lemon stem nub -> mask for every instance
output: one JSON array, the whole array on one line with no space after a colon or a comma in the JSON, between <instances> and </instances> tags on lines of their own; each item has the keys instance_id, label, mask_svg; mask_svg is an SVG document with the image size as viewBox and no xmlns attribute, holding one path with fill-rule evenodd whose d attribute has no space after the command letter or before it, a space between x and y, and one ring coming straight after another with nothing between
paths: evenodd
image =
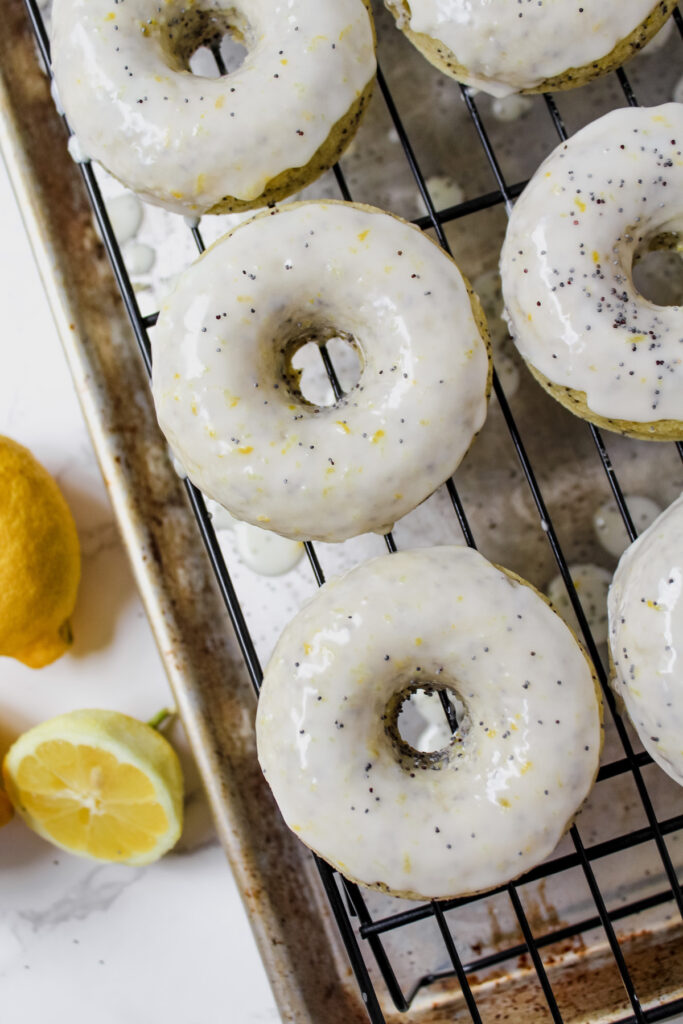
<instances>
[{"instance_id":1,"label":"lemon stem nub","mask_svg":"<svg viewBox=\"0 0 683 1024\"><path fill-rule=\"evenodd\" d=\"M67 619L60 627L58 631L59 636L66 645L71 646L74 638L70 620Z\"/></svg>"},{"instance_id":2,"label":"lemon stem nub","mask_svg":"<svg viewBox=\"0 0 683 1024\"><path fill-rule=\"evenodd\" d=\"M176 713L175 711L167 708L163 708L155 714L152 718L147 721L147 724L152 728L159 730L164 723L170 718L174 717Z\"/></svg>"}]
</instances>

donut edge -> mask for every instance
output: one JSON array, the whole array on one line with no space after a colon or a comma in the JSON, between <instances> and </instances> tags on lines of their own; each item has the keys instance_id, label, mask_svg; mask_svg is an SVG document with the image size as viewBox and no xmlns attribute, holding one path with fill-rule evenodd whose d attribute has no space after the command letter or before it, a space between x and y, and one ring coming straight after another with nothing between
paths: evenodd
<instances>
[{"instance_id":1,"label":"donut edge","mask_svg":"<svg viewBox=\"0 0 683 1024\"><path fill-rule=\"evenodd\" d=\"M525 359L525 364L534 378L547 393L561 405L579 418L589 422L600 428L639 440L650 441L683 441L683 421L669 419L641 422L622 420L605 417L593 411L588 405L586 393L551 381L532 363Z\"/></svg>"},{"instance_id":2,"label":"donut edge","mask_svg":"<svg viewBox=\"0 0 683 1024\"><path fill-rule=\"evenodd\" d=\"M339 160L354 138L373 94L376 77L376 68L363 91L346 112L332 127L325 140L305 165L286 169L267 182L261 194L253 199L245 200L227 196L206 211L206 215L214 215L243 212L268 206L283 200L311 184L327 171ZM370 0L361 0L367 11L373 40L373 49L376 60L377 36Z\"/></svg>"},{"instance_id":3,"label":"donut edge","mask_svg":"<svg viewBox=\"0 0 683 1024\"><path fill-rule=\"evenodd\" d=\"M613 647L617 640L617 634L619 627L617 620L613 618L611 601L608 594L608 633L607 640L608 662L608 682L618 715L630 723L644 748L661 771L683 788L683 779L680 773L676 774L670 763L652 743L647 735L643 736L631 715L623 692L630 690L629 681L617 669L613 654ZM680 498L674 500L623 552L615 569L609 591L611 592L624 557L642 539L646 537L651 529L662 520L683 496L683 491Z\"/></svg>"},{"instance_id":4,"label":"donut edge","mask_svg":"<svg viewBox=\"0 0 683 1024\"><path fill-rule=\"evenodd\" d=\"M534 86L516 91L516 93L530 95L552 91L563 91L582 86L596 78L610 73L642 49L656 34L673 12L678 0L657 0L648 16L626 37L601 59L577 68L569 68L557 75ZM410 0L401 0L401 10L387 4L385 0L385 5L393 16L399 28L426 60L443 73L465 85L469 85L470 71L458 61L455 53L434 37L411 30L408 23L401 27L400 18L410 18ZM477 77L476 86L486 92L481 78Z\"/></svg>"}]
</instances>

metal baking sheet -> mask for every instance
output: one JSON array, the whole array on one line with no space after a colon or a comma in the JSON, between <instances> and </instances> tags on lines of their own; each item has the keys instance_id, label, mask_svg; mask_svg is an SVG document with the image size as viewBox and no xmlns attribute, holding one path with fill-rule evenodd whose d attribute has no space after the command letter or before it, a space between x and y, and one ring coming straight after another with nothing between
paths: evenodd
<instances>
[{"instance_id":1,"label":"metal baking sheet","mask_svg":"<svg viewBox=\"0 0 683 1024\"><path fill-rule=\"evenodd\" d=\"M309 854L282 824L256 763L253 729L255 698L182 486L157 427L146 377L76 167L66 151L66 131L54 108L21 0L4 0L5 22L0 40L0 140L131 562L210 799L220 835L244 898L283 1019L301 1024L365 1021L365 1010ZM616 561L596 542L592 514L611 494L588 430L541 392L518 362L496 317L495 271L506 218L501 205L447 224L448 238L465 273L490 291L497 360L524 440L569 562L591 562L611 571ZM376 3L380 56L391 89L431 187L446 204L496 189L456 86L429 66L397 32L389 15ZM497 403L493 400L487 423L455 480L481 551L545 589L557 570ZM544 949L546 967L565 1021L608 1022L625 1016L624 992L603 931L595 927ZM425 213L382 98L378 93L343 165L354 200L380 205L411 219ZM627 960L644 1003L683 994L683 929L670 901L616 924ZM260 658L265 663L280 630L315 586L306 563L278 581L258 575L241 562L232 532L220 537ZM546 1021L549 1015L533 967L524 951L470 978L484 1021ZM518 120L500 120L490 98L481 98L481 109L508 182L523 181L557 142L542 99L536 97ZM663 508L683 489L683 471L673 446L635 442L609 435L606 442L626 493L651 496ZM147 207L138 238L157 251L157 270L136 280L142 313L154 312L161 291L194 256L188 230L178 217ZM596 914L579 869L525 886L521 894L536 938ZM652 841L627 852L596 860L593 865L609 908L665 890L667 882ZM463 960L483 958L522 941L505 894L480 900L457 910L457 942ZM599 784L578 820L584 843L592 845L645 826L643 811L629 774ZM383 936L405 991L425 974L448 970L447 956L432 917ZM430 1024L471 1019L454 978L445 978L419 990L408 1014L398 1014L371 966L386 1021ZM444 489L396 525L399 547L463 541ZM671 37L657 53L639 58L628 69L642 103L669 100L681 73L680 42ZM617 80L611 79L556 98L570 131L624 101ZM316 546L327 577L383 551L382 539L369 535L341 545ZM644 773L660 819L680 811L680 790L653 765ZM381 916L410 906L405 902L368 892L368 905ZM331 173L306 191L306 197L339 196ZM235 221L222 217L201 223L208 243ZM676 866L683 861L679 832L666 837ZM622 755L615 737L608 734L604 762ZM120 187L101 174L105 198Z\"/></svg>"}]
</instances>

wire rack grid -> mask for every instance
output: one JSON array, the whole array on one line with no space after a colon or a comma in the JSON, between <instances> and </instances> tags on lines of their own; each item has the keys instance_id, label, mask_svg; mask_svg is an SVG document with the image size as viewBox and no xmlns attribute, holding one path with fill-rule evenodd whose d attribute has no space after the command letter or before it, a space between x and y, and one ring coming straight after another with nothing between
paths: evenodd
<instances>
[{"instance_id":1,"label":"wire rack grid","mask_svg":"<svg viewBox=\"0 0 683 1024\"><path fill-rule=\"evenodd\" d=\"M540 951L548 946L601 927L623 984L626 1014L613 1024L651 1024L683 1012L683 997L644 1008L614 928L615 921L672 902L683 919L683 893L664 838L683 828L683 814L659 820L641 770L653 761L647 753L635 751L618 711L599 652L522 437L494 369L493 388L540 521L600 681L604 698L624 754L599 769L597 783L629 773L633 779L648 825L594 845L585 845L576 823L570 829L573 852L551 858L513 882L485 894L419 904L397 913L373 918L360 888L342 877L318 857L314 859L372 1024L384 1024L385 1017L369 971L368 958L373 959L397 1011L408 1011L419 990L450 976L457 979L473 1024L481 1024L482 1016L468 978L479 971L527 954L535 970L551 1020L557 1024L564 1021ZM432 229L440 245L450 253L444 224L502 204L508 213L527 182L507 183L491 143L473 91L461 85L460 92L498 187L440 211L435 206L417 155L382 71L378 69L377 82L427 214L413 221L420 229ZM575 923L534 937L519 891L523 885L578 868L583 872L595 911ZM500 892L508 896L524 941L463 963L454 938L454 910ZM649 842L655 843L668 887L608 911L592 862ZM423 975L407 993L402 989L382 936L426 918L434 919L452 967ZM261 665L201 492L186 478L187 493L256 694L262 681ZM88 160L80 166L92 206L146 370L151 375L151 350L148 331L156 324L157 314L142 316L93 170ZM637 538L635 525L600 430L586 423L630 540ZM47 73L51 76L49 39L37 0L24 0ZM466 544L476 548L475 538L453 478L445 485ZM543 97L559 140L568 138L563 119L551 94ZM344 394L326 346L319 349L336 400ZM304 546L317 585L326 581L313 543ZM636 106L638 101L622 67L615 72L627 104ZM332 168L342 200L353 199L340 165ZM445 694L439 694L450 729L457 729L455 711ZM199 224L189 226L199 254L205 250ZM683 42L683 16L677 7L673 13L676 29ZM221 75L227 73L219 48L212 49ZM398 550L391 531L384 538L389 554ZM683 442L675 443L683 461Z\"/></svg>"}]
</instances>

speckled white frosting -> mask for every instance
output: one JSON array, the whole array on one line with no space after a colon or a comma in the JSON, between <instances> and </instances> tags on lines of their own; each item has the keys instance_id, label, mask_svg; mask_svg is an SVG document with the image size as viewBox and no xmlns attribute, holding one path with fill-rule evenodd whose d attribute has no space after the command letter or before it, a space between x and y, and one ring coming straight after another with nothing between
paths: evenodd
<instances>
[{"instance_id":1,"label":"speckled white frosting","mask_svg":"<svg viewBox=\"0 0 683 1024\"><path fill-rule=\"evenodd\" d=\"M636 292L631 273L635 253L661 232L683 233L683 105L673 103L654 108L622 108L594 121L556 149L538 169L513 210L502 251L500 271L510 331L522 356L552 382L586 393L588 407L599 416L645 424L664 419L683 420L683 307L655 305Z\"/></svg>"},{"instance_id":2,"label":"speckled white frosting","mask_svg":"<svg viewBox=\"0 0 683 1024\"><path fill-rule=\"evenodd\" d=\"M462 277L456 266L429 238L409 224L378 210L331 202L291 204L254 218L223 238L182 275L161 309L158 325L152 334L154 400L162 429L193 482L237 517L294 539L342 540L367 531L383 531L424 499L455 470L485 418L489 361ZM318 406L305 402L286 378L287 352L299 339L327 337L341 331L355 339L362 355L362 371L358 385L332 406Z\"/></svg>"},{"instance_id":3,"label":"speckled white frosting","mask_svg":"<svg viewBox=\"0 0 683 1024\"><path fill-rule=\"evenodd\" d=\"M403 0L385 0L387 6L399 12L400 23L406 22L412 31L424 34L445 44L468 73L462 80L498 97L532 88L570 69L584 67L607 56L618 43L638 27L658 5L651 0L563 0L415 0L409 0L410 15L406 15Z\"/></svg>"},{"instance_id":4,"label":"speckled white frosting","mask_svg":"<svg viewBox=\"0 0 683 1024\"><path fill-rule=\"evenodd\" d=\"M593 785L601 744L601 713L590 666L569 629L532 588L518 582L465 547L441 547L384 555L325 585L284 630L268 665L259 701L256 726L259 760L287 824L311 847L350 878L416 898L456 896L501 885L539 862L551 852ZM387 706L398 691L431 683L454 687L466 710L457 734L436 768L411 748L399 750Z\"/></svg>"},{"instance_id":5,"label":"speckled white frosting","mask_svg":"<svg viewBox=\"0 0 683 1024\"><path fill-rule=\"evenodd\" d=\"M88 155L100 161L117 178L152 202L184 214L202 214L226 196L250 201L261 195L267 182L286 170L306 165L375 74L374 38L369 14L362 0L238 0L226 8L220 0L203 0L198 7L205 11L237 11L238 21L246 20L247 57L238 69L221 79L201 78L184 69L167 47L168 26L194 6L180 0L55 0L53 11L53 64L60 97L70 124Z\"/></svg>"},{"instance_id":6,"label":"speckled white frosting","mask_svg":"<svg viewBox=\"0 0 683 1024\"><path fill-rule=\"evenodd\" d=\"M679 784L683 783L683 494L626 550L619 563L608 595L609 639L614 670L612 685L616 694L621 697L643 745L657 763Z\"/></svg>"}]
</instances>

